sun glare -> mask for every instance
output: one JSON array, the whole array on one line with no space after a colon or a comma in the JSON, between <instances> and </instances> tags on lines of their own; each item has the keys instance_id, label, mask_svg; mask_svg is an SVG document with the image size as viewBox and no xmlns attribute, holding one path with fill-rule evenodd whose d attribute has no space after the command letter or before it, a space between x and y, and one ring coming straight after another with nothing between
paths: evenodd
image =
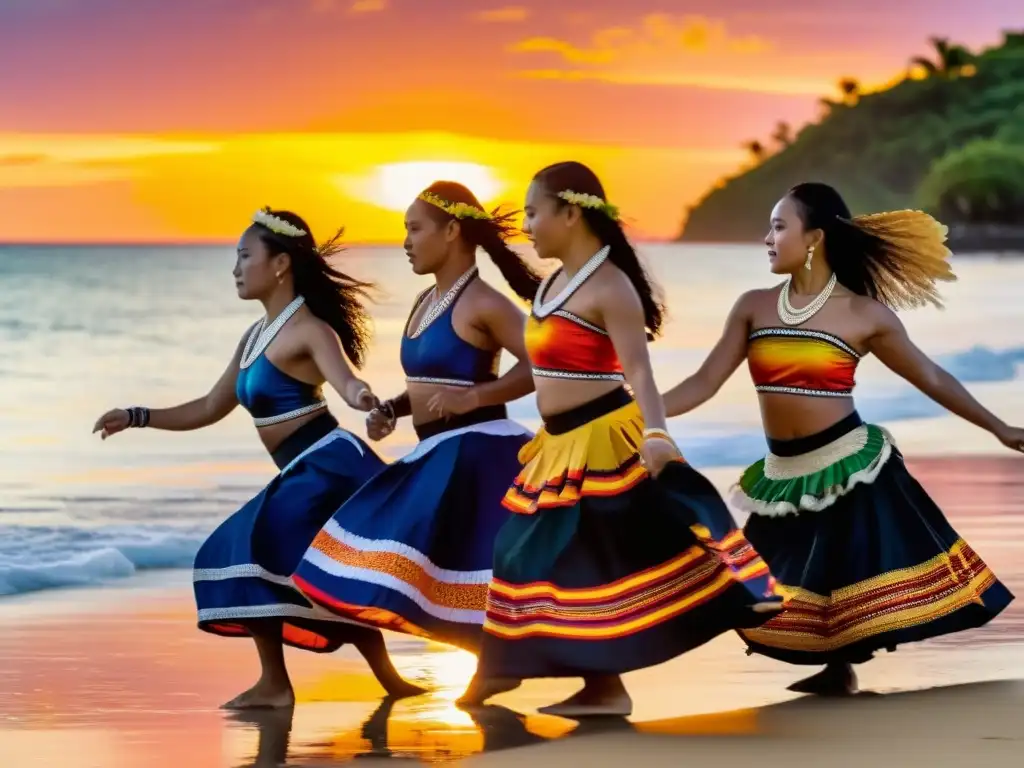
<instances>
[{"instance_id":1,"label":"sun glare","mask_svg":"<svg viewBox=\"0 0 1024 768\"><path fill-rule=\"evenodd\" d=\"M368 176L355 179L343 180L343 185L350 194L389 210L403 212L421 191L434 181L441 180L454 181L465 185L485 204L495 198L505 186L488 166L475 163L462 162L425 161L421 162L405 162L377 165Z\"/></svg>"}]
</instances>

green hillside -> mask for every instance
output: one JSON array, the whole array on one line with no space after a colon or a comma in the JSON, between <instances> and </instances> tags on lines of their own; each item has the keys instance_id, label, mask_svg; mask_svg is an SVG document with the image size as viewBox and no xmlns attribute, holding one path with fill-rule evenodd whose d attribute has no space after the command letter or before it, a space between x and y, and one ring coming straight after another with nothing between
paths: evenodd
<instances>
[{"instance_id":1,"label":"green hillside","mask_svg":"<svg viewBox=\"0 0 1024 768\"><path fill-rule=\"evenodd\" d=\"M907 207L928 209L949 224L1024 224L1024 31L1004 34L1003 44L976 54L942 39L933 39L933 58L911 60L913 74L886 90L861 95L855 79L842 80L835 100L822 99L822 118L791 136L791 128L780 122L770 141L750 141L747 146L751 153L751 165L721 182L688 211L681 239L689 241L745 241L764 237L771 208L785 190L800 181L824 181L840 190L856 214Z\"/></svg>"}]
</instances>

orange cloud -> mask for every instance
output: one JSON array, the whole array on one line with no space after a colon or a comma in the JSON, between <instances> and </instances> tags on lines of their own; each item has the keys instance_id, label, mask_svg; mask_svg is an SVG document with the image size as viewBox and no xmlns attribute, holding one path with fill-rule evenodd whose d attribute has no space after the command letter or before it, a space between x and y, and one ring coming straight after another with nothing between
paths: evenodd
<instances>
[{"instance_id":1,"label":"orange cloud","mask_svg":"<svg viewBox=\"0 0 1024 768\"><path fill-rule=\"evenodd\" d=\"M355 0L350 7L350 12L355 13L363 13L378 12L386 10L387 6L387 0Z\"/></svg>"},{"instance_id":2,"label":"orange cloud","mask_svg":"<svg viewBox=\"0 0 1024 768\"><path fill-rule=\"evenodd\" d=\"M515 23L525 21L530 15L530 10L522 6L509 6L477 12L473 17L480 21L495 23Z\"/></svg>"},{"instance_id":3,"label":"orange cloud","mask_svg":"<svg viewBox=\"0 0 1024 768\"><path fill-rule=\"evenodd\" d=\"M646 14L637 25L601 28L591 34L587 45L580 45L554 37L538 36L525 39L511 45L508 50L520 54L554 54L564 63L586 68L552 67L528 70L518 74L534 79L597 80L614 83L631 84L691 86L798 94L818 94L829 85L816 78L777 78L765 81L763 65L751 70L750 76L722 72L722 68L736 70L738 59L756 57L773 49L772 41L753 35L732 35L724 21L700 16L677 17L667 14ZM715 65L714 71L702 72L698 64Z\"/></svg>"},{"instance_id":4,"label":"orange cloud","mask_svg":"<svg viewBox=\"0 0 1024 768\"><path fill-rule=\"evenodd\" d=\"M818 95L831 89L831 81L811 78L798 78L708 74L682 71L643 71L639 72L558 68L541 68L517 71L516 76L523 79L538 80L596 81L620 85L639 85L673 87L696 87L716 90L745 91L795 96Z\"/></svg>"}]
</instances>

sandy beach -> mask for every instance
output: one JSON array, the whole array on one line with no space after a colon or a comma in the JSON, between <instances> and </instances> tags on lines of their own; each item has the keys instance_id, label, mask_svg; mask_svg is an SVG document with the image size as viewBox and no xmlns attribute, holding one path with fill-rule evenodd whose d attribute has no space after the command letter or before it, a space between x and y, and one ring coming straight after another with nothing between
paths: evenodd
<instances>
[{"instance_id":1,"label":"sandy beach","mask_svg":"<svg viewBox=\"0 0 1024 768\"><path fill-rule=\"evenodd\" d=\"M1024 664L1024 603L1016 602L990 626L883 654L860 670L862 688L870 692L850 701L816 701L784 691L801 671L745 653L738 637L729 634L673 662L626 676L637 706L629 721L580 723L536 714L537 708L575 690L577 680L534 680L473 715L453 707L476 663L470 654L390 635L391 651L402 673L435 689L432 694L395 703L381 701L382 691L347 648L329 658L296 652L289 655L299 701L293 713L238 717L220 711L218 705L252 682L258 668L249 643L204 635L195 629L188 572L155 572L100 589L62 590L4 600L0 605L0 746L4 766L60 766L66 768L222 768L240 766L332 766L367 755L498 766L525 759L553 762L584 758L592 765L627 765L642 750L644 765L676 764L684 757L755 757L762 762L844 766L875 757L889 765L962 763L967 756L995 765L1018 765L1024 692ZM1011 590L1024 594L1024 563L1020 558L1024 512L1024 459L978 457L911 461L914 472Z\"/></svg>"}]
</instances>

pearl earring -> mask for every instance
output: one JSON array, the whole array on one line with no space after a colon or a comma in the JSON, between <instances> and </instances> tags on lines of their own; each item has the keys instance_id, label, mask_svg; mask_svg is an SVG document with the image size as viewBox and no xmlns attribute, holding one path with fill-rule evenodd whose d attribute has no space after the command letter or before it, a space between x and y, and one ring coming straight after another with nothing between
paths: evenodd
<instances>
[{"instance_id":1,"label":"pearl earring","mask_svg":"<svg viewBox=\"0 0 1024 768\"><path fill-rule=\"evenodd\" d=\"M814 246L810 246L808 249L806 258L804 266L805 270L811 270L812 260L813 255L814 251Z\"/></svg>"}]
</instances>

